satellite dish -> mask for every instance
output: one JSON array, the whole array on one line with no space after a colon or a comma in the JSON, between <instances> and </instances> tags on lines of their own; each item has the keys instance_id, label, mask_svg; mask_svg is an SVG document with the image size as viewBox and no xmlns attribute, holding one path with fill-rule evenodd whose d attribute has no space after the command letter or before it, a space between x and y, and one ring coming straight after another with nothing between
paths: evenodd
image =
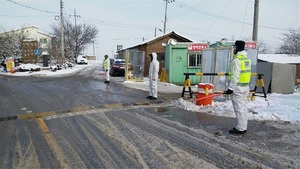
<instances>
[{"instance_id":1,"label":"satellite dish","mask_svg":"<svg viewBox=\"0 0 300 169\"><path fill-rule=\"evenodd\" d=\"M173 46L177 44L177 41L174 39L170 39L168 40L168 44L174 45Z\"/></svg>"},{"instance_id":2,"label":"satellite dish","mask_svg":"<svg viewBox=\"0 0 300 169\"><path fill-rule=\"evenodd\" d=\"M223 44L227 42L228 40L226 38L222 38L220 42L222 43L220 44Z\"/></svg>"}]
</instances>

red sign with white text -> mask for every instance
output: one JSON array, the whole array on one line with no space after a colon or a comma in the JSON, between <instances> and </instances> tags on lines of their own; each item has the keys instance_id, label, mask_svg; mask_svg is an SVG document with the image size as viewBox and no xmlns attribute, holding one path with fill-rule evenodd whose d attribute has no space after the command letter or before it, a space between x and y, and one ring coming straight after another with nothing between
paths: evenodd
<instances>
[{"instance_id":1,"label":"red sign with white text","mask_svg":"<svg viewBox=\"0 0 300 169\"><path fill-rule=\"evenodd\" d=\"M256 42L245 42L245 48L247 48L256 49Z\"/></svg>"},{"instance_id":2,"label":"red sign with white text","mask_svg":"<svg viewBox=\"0 0 300 169\"><path fill-rule=\"evenodd\" d=\"M189 44L188 47L188 51L200 51L205 48L208 48L208 44Z\"/></svg>"}]
</instances>

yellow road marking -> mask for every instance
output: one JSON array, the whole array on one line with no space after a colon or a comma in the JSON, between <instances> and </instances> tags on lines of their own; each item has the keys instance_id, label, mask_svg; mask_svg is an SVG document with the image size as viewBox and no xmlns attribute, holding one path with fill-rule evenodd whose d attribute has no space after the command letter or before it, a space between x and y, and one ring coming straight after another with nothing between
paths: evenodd
<instances>
[{"instance_id":1,"label":"yellow road marking","mask_svg":"<svg viewBox=\"0 0 300 169\"><path fill-rule=\"evenodd\" d=\"M41 112L43 113L38 113L24 114L18 115L18 119L22 119L35 118L36 116L36 118L48 116L54 115L57 113L55 112Z\"/></svg>"},{"instance_id":2,"label":"yellow road marking","mask_svg":"<svg viewBox=\"0 0 300 169\"><path fill-rule=\"evenodd\" d=\"M64 154L62 150L56 141L56 140L49 130L47 126L42 118L38 118L36 119L38 124L41 129L46 140L53 152L53 153L57 160L60 166L60 168L65 168L67 169L72 167L68 164L70 164L67 158Z\"/></svg>"},{"instance_id":3,"label":"yellow road marking","mask_svg":"<svg viewBox=\"0 0 300 169\"><path fill-rule=\"evenodd\" d=\"M75 112L82 111L90 110L92 108L88 107L75 107L71 109L71 112Z\"/></svg>"},{"instance_id":4,"label":"yellow road marking","mask_svg":"<svg viewBox=\"0 0 300 169\"><path fill-rule=\"evenodd\" d=\"M124 106L122 104L118 103L114 104L104 104L103 107L106 108L121 108Z\"/></svg>"}]
</instances>

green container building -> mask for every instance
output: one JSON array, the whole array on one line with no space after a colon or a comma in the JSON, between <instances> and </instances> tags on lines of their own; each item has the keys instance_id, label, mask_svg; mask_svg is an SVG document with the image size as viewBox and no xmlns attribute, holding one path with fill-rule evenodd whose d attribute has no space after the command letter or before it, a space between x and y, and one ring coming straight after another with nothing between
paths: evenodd
<instances>
[{"instance_id":1,"label":"green container building","mask_svg":"<svg viewBox=\"0 0 300 169\"><path fill-rule=\"evenodd\" d=\"M194 73L201 72L201 67L202 49L208 47L208 43L178 43L176 44L168 44L165 48L165 66L167 73L167 81L174 84L179 85L183 85L185 78L184 73ZM192 85L200 84L201 80L201 76L190 76L190 80Z\"/></svg>"}]
</instances>

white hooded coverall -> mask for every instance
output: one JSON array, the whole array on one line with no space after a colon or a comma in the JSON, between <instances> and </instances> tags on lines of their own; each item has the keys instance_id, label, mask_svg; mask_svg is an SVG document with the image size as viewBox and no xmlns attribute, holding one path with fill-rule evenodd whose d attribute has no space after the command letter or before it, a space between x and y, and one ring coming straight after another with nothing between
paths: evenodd
<instances>
[{"instance_id":1,"label":"white hooded coverall","mask_svg":"<svg viewBox=\"0 0 300 169\"><path fill-rule=\"evenodd\" d=\"M247 129L247 124L248 120L247 113L248 112L247 105L247 97L249 93L249 85L245 86L241 86L237 85L239 81L240 77L241 69L241 61L237 58L236 58L232 60L231 65L231 69L232 77L228 88L232 90L233 90L232 98L231 99L233 106L234 111L236 115L237 123L236 127L235 128L240 131L248 130ZM247 56L247 53L244 51L242 51L237 53L237 55L243 55Z\"/></svg>"},{"instance_id":2,"label":"white hooded coverall","mask_svg":"<svg viewBox=\"0 0 300 169\"><path fill-rule=\"evenodd\" d=\"M154 51L152 54L152 56L153 58L150 64L149 71L149 96L153 96L153 97L157 98L157 87L158 77L159 67L159 63L157 59L157 55Z\"/></svg>"}]
</instances>

